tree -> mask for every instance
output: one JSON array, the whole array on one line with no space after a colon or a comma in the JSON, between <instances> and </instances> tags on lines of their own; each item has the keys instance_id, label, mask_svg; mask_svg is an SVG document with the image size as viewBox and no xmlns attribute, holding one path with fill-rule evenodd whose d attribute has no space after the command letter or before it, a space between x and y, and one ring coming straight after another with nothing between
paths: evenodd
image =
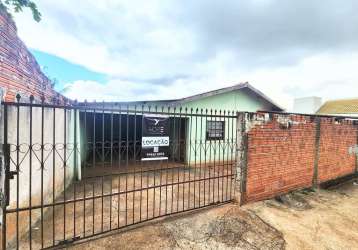
<instances>
[{"instance_id":1,"label":"tree","mask_svg":"<svg viewBox=\"0 0 358 250\"><path fill-rule=\"evenodd\" d=\"M16 13L23 11L23 8L28 8L32 11L33 19L38 22L41 20L41 14L38 9L36 5L33 1L29 0L0 0L0 8L10 14L10 10L12 10Z\"/></svg>"}]
</instances>

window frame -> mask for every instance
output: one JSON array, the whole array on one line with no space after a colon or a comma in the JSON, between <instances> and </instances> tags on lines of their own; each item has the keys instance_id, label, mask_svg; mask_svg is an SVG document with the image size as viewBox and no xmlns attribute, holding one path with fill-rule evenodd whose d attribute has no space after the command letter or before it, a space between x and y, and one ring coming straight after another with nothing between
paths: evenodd
<instances>
[{"instance_id":1,"label":"window frame","mask_svg":"<svg viewBox=\"0 0 358 250\"><path fill-rule=\"evenodd\" d=\"M217 120L219 121L211 120L207 120L206 123L206 139L207 141L211 141L224 140L225 136L225 121ZM218 129L216 123L220 123L221 124L221 128ZM215 124L214 128L213 129L213 125L209 125L209 123L211 123ZM221 136L216 136L217 134L221 134ZM215 134L214 135L214 136L211 135Z\"/></svg>"}]
</instances>

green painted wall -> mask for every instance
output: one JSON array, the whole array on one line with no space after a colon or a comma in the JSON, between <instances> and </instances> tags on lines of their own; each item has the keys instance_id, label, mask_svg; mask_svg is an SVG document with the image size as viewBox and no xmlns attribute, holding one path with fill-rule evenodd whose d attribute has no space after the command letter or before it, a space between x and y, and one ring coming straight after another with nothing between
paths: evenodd
<instances>
[{"instance_id":1,"label":"green painted wall","mask_svg":"<svg viewBox=\"0 0 358 250\"><path fill-rule=\"evenodd\" d=\"M194 115L198 111L200 114L202 108L205 115L208 108L208 115L215 114L215 109L218 117L192 117L188 119L187 128L187 150L186 159L187 163L196 165L200 163L204 164L219 165L225 162L235 160L236 134L236 118L226 117L229 116L236 116L236 111L246 111L255 112L259 110L271 110L272 106L261 98L257 97L253 94L244 90L238 90L205 98L182 104L186 108L190 114L192 108ZM224 121L225 125L225 129L224 140L206 140L206 126L207 120L220 121ZM225 117L220 117L220 109L221 111L221 116L227 115Z\"/></svg>"}]
</instances>

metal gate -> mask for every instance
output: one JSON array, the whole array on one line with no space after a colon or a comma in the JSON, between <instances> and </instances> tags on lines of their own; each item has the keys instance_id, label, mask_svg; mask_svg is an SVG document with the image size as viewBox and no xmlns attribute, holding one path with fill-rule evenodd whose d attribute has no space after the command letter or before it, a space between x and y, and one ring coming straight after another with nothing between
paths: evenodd
<instances>
[{"instance_id":1,"label":"metal gate","mask_svg":"<svg viewBox=\"0 0 358 250\"><path fill-rule=\"evenodd\" d=\"M157 107L113 104L85 103L64 106L30 102L20 102L20 96L17 103L2 102L3 126L3 147L5 176L2 204L3 211L2 224L2 248L40 249L53 247L94 236L161 217L232 201L235 195L237 118L236 112L176 107ZM163 152L160 160L143 161L143 120L146 116L167 118L169 143ZM154 147L153 152L158 152L158 147Z\"/></svg>"}]
</instances>

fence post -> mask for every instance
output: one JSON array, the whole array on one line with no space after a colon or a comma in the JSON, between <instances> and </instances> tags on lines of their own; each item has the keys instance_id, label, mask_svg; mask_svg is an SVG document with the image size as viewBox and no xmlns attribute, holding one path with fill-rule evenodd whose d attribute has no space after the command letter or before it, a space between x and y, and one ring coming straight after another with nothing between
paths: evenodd
<instances>
[{"instance_id":1,"label":"fence post","mask_svg":"<svg viewBox=\"0 0 358 250\"><path fill-rule=\"evenodd\" d=\"M9 178L8 180L9 172L10 155L9 147L7 139L8 133L7 126L8 128L8 112L6 103L5 105L2 105L4 109L3 120L3 129L0 133L3 132L3 149L2 147L3 153L3 174L2 178L3 182L2 205L1 203L2 211L2 249L6 249L6 238L7 234L6 223L6 208L9 203Z\"/></svg>"},{"instance_id":2,"label":"fence post","mask_svg":"<svg viewBox=\"0 0 358 250\"><path fill-rule=\"evenodd\" d=\"M357 132L356 130L356 144L353 151L354 151L356 159L356 163L355 166L356 164L355 172L357 176L358 174L358 122L354 123L353 121L353 124L355 124Z\"/></svg>"},{"instance_id":3,"label":"fence post","mask_svg":"<svg viewBox=\"0 0 358 250\"><path fill-rule=\"evenodd\" d=\"M248 143L246 129L246 113L238 112L237 115L237 140L236 149L237 153L236 162L236 173L237 173L235 186L238 191L235 198L239 201L240 206L245 203L246 193L247 168L247 151Z\"/></svg>"},{"instance_id":4,"label":"fence post","mask_svg":"<svg viewBox=\"0 0 358 250\"><path fill-rule=\"evenodd\" d=\"M315 144L314 163L314 168L312 184L313 187L316 188L318 187L319 180L318 179L318 165L319 161L320 143L321 124L321 120L320 117L315 117L316 128L315 131Z\"/></svg>"}]
</instances>

